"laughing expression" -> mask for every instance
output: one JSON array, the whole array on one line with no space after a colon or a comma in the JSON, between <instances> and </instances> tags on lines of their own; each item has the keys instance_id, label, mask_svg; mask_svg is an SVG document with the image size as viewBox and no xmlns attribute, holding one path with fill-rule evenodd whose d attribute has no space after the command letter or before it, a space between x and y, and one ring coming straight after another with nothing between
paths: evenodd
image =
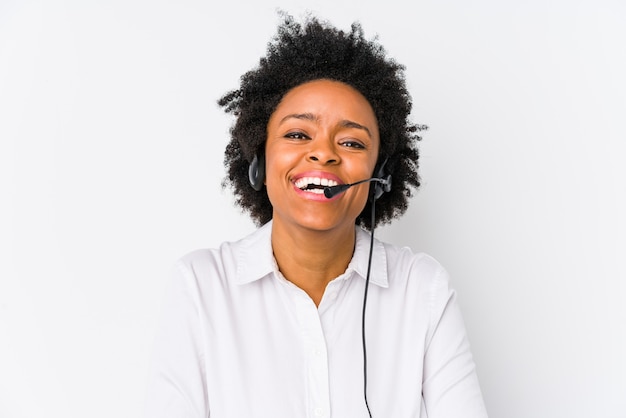
<instances>
[{"instance_id":1,"label":"laughing expression","mask_svg":"<svg viewBox=\"0 0 626 418\"><path fill-rule=\"evenodd\" d=\"M369 103L361 93L344 83L328 80L315 80L295 87L285 95L270 118L267 128L266 157L266 183L268 195L273 207L274 222L282 222L318 230L327 230L341 226L352 228L357 217L361 212L367 200L369 187L368 183L353 187L331 199L327 199L322 192L325 187L354 182L371 177L375 166L380 144L377 119Z\"/></svg>"}]
</instances>

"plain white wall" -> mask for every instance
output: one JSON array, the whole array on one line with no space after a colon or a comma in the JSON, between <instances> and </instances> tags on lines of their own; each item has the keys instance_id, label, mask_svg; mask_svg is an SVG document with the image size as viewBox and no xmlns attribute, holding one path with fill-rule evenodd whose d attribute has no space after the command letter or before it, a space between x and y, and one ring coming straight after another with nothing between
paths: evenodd
<instances>
[{"instance_id":1,"label":"plain white wall","mask_svg":"<svg viewBox=\"0 0 626 418\"><path fill-rule=\"evenodd\" d=\"M626 7L621 0L501 1L395 1L283 1L213 2L194 0L77 0L55 1L1 0L0 9L0 418L71 417L139 417L155 323L168 271L175 260L187 251L239 238L255 226L233 206L229 193L221 189L223 150L231 120L214 104L261 57L277 23L276 6L299 16L307 8L344 29L359 19L369 37L377 35L392 57L407 66L407 80L414 99L415 122L431 125L421 144L423 184L405 217L376 233L382 238L431 253L450 270L462 305L487 406L492 418L626 417L626 237L625 136L626 96Z\"/></svg>"}]
</instances>

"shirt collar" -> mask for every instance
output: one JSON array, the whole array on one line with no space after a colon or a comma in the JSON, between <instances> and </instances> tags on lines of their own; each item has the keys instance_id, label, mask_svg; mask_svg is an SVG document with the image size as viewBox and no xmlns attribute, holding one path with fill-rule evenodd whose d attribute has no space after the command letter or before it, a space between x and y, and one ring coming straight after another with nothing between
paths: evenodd
<instances>
[{"instance_id":1,"label":"shirt collar","mask_svg":"<svg viewBox=\"0 0 626 418\"><path fill-rule=\"evenodd\" d=\"M356 241L354 254L347 270L353 270L360 276L365 279L367 275L371 234L359 227L356 227ZM370 277L370 283L377 285L384 288L388 288L387 261L384 245L381 241L374 239Z\"/></svg>"},{"instance_id":2,"label":"shirt collar","mask_svg":"<svg viewBox=\"0 0 626 418\"><path fill-rule=\"evenodd\" d=\"M270 221L249 235L238 242L237 266L236 283L241 284L251 283L272 273L276 269L271 243L272 222Z\"/></svg>"},{"instance_id":3,"label":"shirt collar","mask_svg":"<svg viewBox=\"0 0 626 418\"><path fill-rule=\"evenodd\" d=\"M241 284L251 283L270 274L277 269L272 250L271 241L272 221L270 221L237 243L238 248L236 283ZM370 240L370 234L361 228L356 226L356 238L354 255L348 266L346 273L353 271L365 280L367 274ZM373 249L370 282L384 288L388 287L387 265L386 252L383 243L375 239Z\"/></svg>"}]
</instances>

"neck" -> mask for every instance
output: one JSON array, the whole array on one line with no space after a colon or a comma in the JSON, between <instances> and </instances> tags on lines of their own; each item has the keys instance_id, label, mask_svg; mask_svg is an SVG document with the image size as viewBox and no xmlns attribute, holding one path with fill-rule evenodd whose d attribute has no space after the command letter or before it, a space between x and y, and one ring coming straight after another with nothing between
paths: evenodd
<instances>
[{"instance_id":1,"label":"neck","mask_svg":"<svg viewBox=\"0 0 626 418\"><path fill-rule=\"evenodd\" d=\"M275 220L272 227L272 248L279 269L285 278L305 291L318 307L321 301L325 288L330 281L344 273L353 255L356 237L354 225L350 225L331 231L318 231L285 225Z\"/></svg>"}]
</instances>

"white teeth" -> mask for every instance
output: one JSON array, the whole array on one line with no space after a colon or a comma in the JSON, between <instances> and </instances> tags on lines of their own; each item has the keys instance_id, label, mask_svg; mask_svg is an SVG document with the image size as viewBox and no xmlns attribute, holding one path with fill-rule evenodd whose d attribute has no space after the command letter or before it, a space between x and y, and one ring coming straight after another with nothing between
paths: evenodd
<instances>
[{"instance_id":1,"label":"white teeth","mask_svg":"<svg viewBox=\"0 0 626 418\"><path fill-rule=\"evenodd\" d=\"M309 185L313 184L314 185L320 185L325 187L338 185L338 182L330 179L325 178L313 177L303 177L294 182L297 188L304 189ZM311 189L310 191L318 193L323 193L323 189Z\"/></svg>"}]
</instances>

